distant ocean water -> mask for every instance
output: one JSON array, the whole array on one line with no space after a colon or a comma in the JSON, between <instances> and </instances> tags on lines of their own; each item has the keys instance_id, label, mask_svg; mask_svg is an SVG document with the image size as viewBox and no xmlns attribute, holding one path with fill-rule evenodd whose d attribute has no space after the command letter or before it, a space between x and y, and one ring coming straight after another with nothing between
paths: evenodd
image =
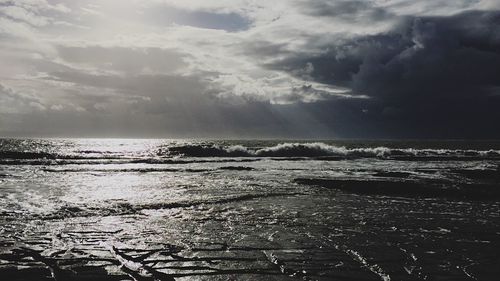
<instances>
[{"instance_id":1,"label":"distant ocean water","mask_svg":"<svg viewBox=\"0 0 500 281\"><path fill-rule=\"evenodd\" d=\"M499 273L497 251L500 247L500 141L381 141L185 140L83 139L0 139L0 272L12 280L42 280L61 273L69 279L84 276L98 280L144 279L139 278L206 280L238 278L245 280L330 280L334 279L375 280L493 280Z\"/></svg>"}]
</instances>

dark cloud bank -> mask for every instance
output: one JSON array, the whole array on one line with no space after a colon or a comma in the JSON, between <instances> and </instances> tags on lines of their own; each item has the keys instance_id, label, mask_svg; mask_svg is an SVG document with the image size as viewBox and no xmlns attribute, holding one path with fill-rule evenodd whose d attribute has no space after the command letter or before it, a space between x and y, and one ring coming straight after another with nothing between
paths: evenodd
<instances>
[{"instance_id":1,"label":"dark cloud bank","mask_svg":"<svg viewBox=\"0 0 500 281\"><path fill-rule=\"evenodd\" d=\"M388 33L339 40L334 44L323 46L326 51L320 55L309 56L305 53L297 53L268 67L287 71L301 68L311 62L315 70L310 74L314 80L324 83L349 87L354 94L367 95L371 99L361 100L335 100L301 105L340 135L348 137L444 138L500 138L500 28L500 11L470 11L455 15L444 17L406 17ZM386 17L384 12L369 15ZM327 10L323 9L320 16L327 16Z\"/></svg>"}]
</instances>

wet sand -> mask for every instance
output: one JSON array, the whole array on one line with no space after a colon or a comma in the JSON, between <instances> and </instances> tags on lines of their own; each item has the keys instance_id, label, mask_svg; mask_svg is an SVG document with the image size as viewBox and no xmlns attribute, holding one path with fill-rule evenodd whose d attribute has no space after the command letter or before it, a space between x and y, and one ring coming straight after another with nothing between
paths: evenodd
<instances>
[{"instance_id":1,"label":"wet sand","mask_svg":"<svg viewBox=\"0 0 500 281\"><path fill-rule=\"evenodd\" d=\"M361 195L334 189L299 185L291 192L229 197L199 201L193 200L182 203L140 205L128 206L120 202L104 210L65 207L52 216L25 218L23 213L3 212L1 216L2 231L0 272L10 280L231 280L398 280L494 280L499 273L500 220L499 203L488 201L450 201L446 199L396 198L391 196Z\"/></svg>"}]
</instances>

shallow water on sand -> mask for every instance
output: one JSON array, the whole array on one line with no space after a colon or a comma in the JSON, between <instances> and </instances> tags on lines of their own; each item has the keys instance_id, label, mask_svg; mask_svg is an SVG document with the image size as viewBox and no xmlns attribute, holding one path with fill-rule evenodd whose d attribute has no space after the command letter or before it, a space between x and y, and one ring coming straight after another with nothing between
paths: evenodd
<instances>
[{"instance_id":1,"label":"shallow water on sand","mask_svg":"<svg viewBox=\"0 0 500 281\"><path fill-rule=\"evenodd\" d=\"M144 140L53 140L0 140L0 275L10 280L324 280L495 280L500 273L500 170L500 144L491 142L332 142Z\"/></svg>"}]
</instances>

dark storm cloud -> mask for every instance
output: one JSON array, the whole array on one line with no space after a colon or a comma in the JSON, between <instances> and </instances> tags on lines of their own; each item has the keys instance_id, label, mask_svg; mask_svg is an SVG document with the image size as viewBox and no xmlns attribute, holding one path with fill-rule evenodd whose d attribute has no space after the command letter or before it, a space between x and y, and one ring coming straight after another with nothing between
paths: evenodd
<instances>
[{"instance_id":1,"label":"dark storm cloud","mask_svg":"<svg viewBox=\"0 0 500 281\"><path fill-rule=\"evenodd\" d=\"M499 125L489 123L500 119L500 98L499 94L500 80L500 11L471 11L451 16L433 17L405 17L402 22L387 33L338 40L334 45L323 46L326 51L320 55L310 56L300 53L269 66L275 69L280 69L288 71L301 68L309 62L314 66L314 71L309 74L315 81L349 87L354 94L368 95L372 99L354 102L359 110L359 116L352 115L353 120L369 116L364 125L375 124L385 127L393 127L392 135L450 137L470 136L485 137L500 137Z\"/></svg>"},{"instance_id":2,"label":"dark storm cloud","mask_svg":"<svg viewBox=\"0 0 500 281\"><path fill-rule=\"evenodd\" d=\"M366 93L386 99L422 100L441 98L448 98L457 99L483 96L490 94L491 87L500 85L500 12L469 12L455 16L442 18L418 18L406 22L399 34L393 35L393 40L399 41L398 45L409 45L409 47L396 49L388 59L383 56L378 58L379 53L368 55L359 66L359 71L352 76L353 90ZM381 43L375 38L374 44Z\"/></svg>"}]
</instances>

